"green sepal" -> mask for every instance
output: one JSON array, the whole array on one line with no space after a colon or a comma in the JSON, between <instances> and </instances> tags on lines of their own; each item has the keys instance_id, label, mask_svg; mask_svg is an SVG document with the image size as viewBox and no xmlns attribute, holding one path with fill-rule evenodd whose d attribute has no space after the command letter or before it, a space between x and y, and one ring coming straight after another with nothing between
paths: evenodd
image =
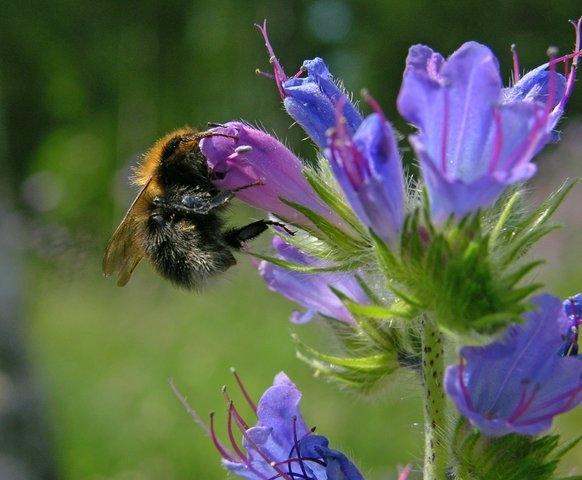
<instances>
[{"instance_id":1,"label":"green sepal","mask_svg":"<svg viewBox=\"0 0 582 480\"><path fill-rule=\"evenodd\" d=\"M475 338L484 335L494 335L512 322L521 321L521 315L530 308L527 298L541 287L540 283L526 284L526 277L544 262L536 261L516 265L516 261L537 241L558 226L549 223L551 217L577 181L568 182L530 214L523 213L522 192L516 187L489 210L476 212L457 220L452 216L437 227L431 221L427 202L406 217L402 229L399 248L387 244L373 232L369 233L380 270L386 277L386 288L405 303L419 311L430 311L444 330L458 337Z\"/></svg>"},{"instance_id":2,"label":"green sepal","mask_svg":"<svg viewBox=\"0 0 582 480\"><path fill-rule=\"evenodd\" d=\"M266 261L282 268L302 273L319 273L343 271L350 271L359 266L353 262L338 263L323 267L303 265L287 261L277 257L261 254L254 252L248 252L248 254L262 260Z\"/></svg>"},{"instance_id":3,"label":"green sepal","mask_svg":"<svg viewBox=\"0 0 582 480\"><path fill-rule=\"evenodd\" d=\"M560 443L559 435L548 435L540 437L534 437L515 434L494 438L484 436L478 430L470 428L466 420L460 419L453 438L452 453L454 478L461 480L553 480L556 469L561 458L581 440L582 436L566 443ZM572 480L577 477L568 477Z\"/></svg>"},{"instance_id":4,"label":"green sepal","mask_svg":"<svg viewBox=\"0 0 582 480\"><path fill-rule=\"evenodd\" d=\"M306 345L295 336L294 339L297 346L297 357L312 367L318 375L323 375L329 380L362 393L369 393L387 376L397 370L399 366L397 358L394 352L387 352L363 354L357 357L344 357L326 354L320 352Z\"/></svg>"},{"instance_id":5,"label":"green sepal","mask_svg":"<svg viewBox=\"0 0 582 480\"><path fill-rule=\"evenodd\" d=\"M363 228L357 217L344 200L344 196L336 189L329 187L332 185L331 178L322 179L322 172L314 172L308 169L304 169L304 175L309 183L324 203L357 232L362 235L364 234Z\"/></svg>"},{"instance_id":6,"label":"green sepal","mask_svg":"<svg viewBox=\"0 0 582 480\"><path fill-rule=\"evenodd\" d=\"M514 198L519 192L514 193L509 199L497 223L492 230L495 241L493 248L498 252L498 260L501 265L506 266L523 255L538 241L560 226L548 224L553 215L580 179L569 179L555 192L530 213L518 218L518 214L510 215L504 211L508 209L515 210L519 208L513 206L518 203ZM512 222L508 221L508 217L513 217Z\"/></svg>"},{"instance_id":7,"label":"green sepal","mask_svg":"<svg viewBox=\"0 0 582 480\"><path fill-rule=\"evenodd\" d=\"M338 250L345 252L353 257L353 256L365 251L366 247L366 243L361 239L357 239L337 226L321 215L306 207L297 203L281 198L280 200L288 206L294 209L305 216L316 226L323 236L314 234L331 245Z\"/></svg>"}]
</instances>

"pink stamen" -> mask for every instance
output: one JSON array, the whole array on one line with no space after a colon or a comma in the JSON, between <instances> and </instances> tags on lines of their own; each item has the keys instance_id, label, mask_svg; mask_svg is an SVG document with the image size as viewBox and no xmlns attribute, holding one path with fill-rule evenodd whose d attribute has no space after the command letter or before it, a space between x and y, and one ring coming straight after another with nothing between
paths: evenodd
<instances>
[{"instance_id":1,"label":"pink stamen","mask_svg":"<svg viewBox=\"0 0 582 480\"><path fill-rule=\"evenodd\" d=\"M292 78L300 78L306 71L306 69L302 66L293 76Z\"/></svg>"},{"instance_id":2,"label":"pink stamen","mask_svg":"<svg viewBox=\"0 0 582 480\"><path fill-rule=\"evenodd\" d=\"M520 417L525 414L527 410L531 405L537 395L539 391L539 387L536 387L532 393L528 399L527 397L527 385L525 382L522 386L522 395L518 404L513 413L508 417L507 421L512 422L516 421Z\"/></svg>"},{"instance_id":3,"label":"pink stamen","mask_svg":"<svg viewBox=\"0 0 582 480\"><path fill-rule=\"evenodd\" d=\"M238 385L244 397L248 404L255 414L256 416L257 412L257 407L255 403L252 399L244 385L240 377L234 368L231 367L231 372L235 378Z\"/></svg>"},{"instance_id":4,"label":"pink stamen","mask_svg":"<svg viewBox=\"0 0 582 480\"><path fill-rule=\"evenodd\" d=\"M557 113L563 110L573 91L575 82L578 60L582 52L580 51L582 22L582 16L577 22L569 22L574 26L575 32L575 41L573 53L555 60L555 62L566 61L572 58L572 62L566 84L566 88L563 96L558 105L554 108L553 113Z\"/></svg>"},{"instance_id":5,"label":"pink stamen","mask_svg":"<svg viewBox=\"0 0 582 480\"><path fill-rule=\"evenodd\" d=\"M464 358L460 355L459 376L459 381L461 389L465 402L470 410L475 410L471 399L470 394L464 380Z\"/></svg>"},{"instance_id":6,"label":"pink stamen","mask_svg":"<svg viewBox=\"0 0 582 480\"><path fill-rule=\"evenodd\" d=\"M516 45L512 43L511 48L513 63L513 81L515 85L520 79L520 66L518 54Z\"/></svg>"},{"instance_id":7,"label":"pink stamen","mask_svg":"<svg viewBox=\"0 0 582 480\"><path fill-rule=\"evenodd\" d=\"M502 124L501 115L499 110L495 108L494 112L495 132L494 143L494 147L492 155L492 159L489 165L489 173L495 172L499 160L502 148L503 143Z\"/></svg>"},{"instance_id":8,"label":"pink stamen","mask_svg":"<svg viewBox=\"0 0 582 480\"><path fill-rule=\"evenodd\" d=\"M573 91L576 73L576 67L579 57L582 53L580 50L580 30L582 26L582 16L577 23L572 22L576 32L575 48L573 53L559 58L550 58L549 65L551 71L548 96L543 113L536 116L536 120L529 134L519 146L514 150L510 156L511 160L507 162L507 167L512 168L518 163L524 159L529 160L529 156L535 149L539 141L546 132L545 131L548 120L551 115L556 115L563 110ZM567 61L572 59L572 64L566 84L566 88L564 94L558 104L552 110L555 94L555 67L558 63Z\"/></svg>"},{"instance_id":9,"label":"pink stamen","mask_svg":"<svg viewBox=\"0 0 582 480\"><path fill-rule=\"evenodd\" d=\"M227 426L227 431L229 439L233 449L239 457L242 462L246 464L250 463L247 457L238 444L234 436L234 433L232 428L232 424L233 412L234 408L232 402L231 402L228 409Z\"/></svg>"},{"instance_id":10,"label":"pink stamen","mask_svg":"<svg viewBox=\"0 0 582 480\"><path fill-rule=\"evenodd\" d=\"M546 103L546 111L545 116L548 117L551 110L552 110L555 97L556 93L556 63L554 62L557 52L556 48L551 48L547 51L550 58L549 65L549 71L550 73L548 85L548 95Z\"/></svg>"},{"instance_id":11,"label":"pink stamen","mask_svg":"<svg viewBox=\"0 0 582 480\"><path fill-rule=\"evenodd\" d=\"M447 152L447 148L449 121L449 91L445 86L444 93L443 131L442 133L441 156L441 165L443 173L446 174L447 170L447 157L446 159Z\"/></svg>"},{"instance_id":12,"label":"pink stamen","mask_svg":"<svg viewBox=\"0 0 582 480\"><path fill-rule=\"evenodd\" d=\"M362 96L366 102L374 112L378 114L385 120L385 116L383 111L380 105L377 101L368 91L364 89L361 93Z\"/></svg>"},{"instance_id":13,"label":"pink stamen","mask_svg":"<svg viewBox=\"0 0 582 480\"><path fill-rule=\"evenodd\" d=\"M234 414L239 417L241 422L244 426L245 430L249 428L249 426L246 422L238 412L238 411L234 405L234 401L230 398L226 389L226 386L222 386L222 391L225 401L229 406L230 409L231 405L233 410Z\"/></svg>"},{"instance_id":14,"label":"pink stamen","mask_svg":"<svg viewBox=\"0 0 582 480\"><path fill-rule=\"evenodd\" d=\"M256 26L261 33L265 42L266 47L270 57L269 61L273 66L274 78L279 92L282 99L286 98L286 94L283 89L282 85L288 78L278 60L271 45L268 35L267 28L267 22L265 19L262 26L257 24Z\"/></svg>"},{"instance_id":15,"label":"pink stamen","mask_svg":"<svg viewBox=\"0 0 582 480\"><path fill-rule=\"evenodd\" d=\"M214 425L214 412L210 412L210 437L214 445L219 452L222 458L228 461L235 462L234 456L220 441L216 435Z\"/></svg>"}]
</instances>

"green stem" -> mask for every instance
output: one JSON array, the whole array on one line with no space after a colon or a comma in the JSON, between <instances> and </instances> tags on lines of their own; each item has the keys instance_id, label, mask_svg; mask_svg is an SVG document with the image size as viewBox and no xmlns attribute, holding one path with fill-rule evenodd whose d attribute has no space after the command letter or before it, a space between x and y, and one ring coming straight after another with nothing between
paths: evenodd
<instances>
[{"instance_id":1,"label":"green stem","mask_svg":"<svg viewBox=\"0 0 582 480\"><path fill-rule=\"evenodd\" d=\"M446 402L442 383L444 372L442 337L437 325L432 319L425 317L422 328L422 361L425 420L425 447L424 480L446 480L447 453L448 453L445 437L447 431L446 420Z\"/></svg>"}]
</instances>

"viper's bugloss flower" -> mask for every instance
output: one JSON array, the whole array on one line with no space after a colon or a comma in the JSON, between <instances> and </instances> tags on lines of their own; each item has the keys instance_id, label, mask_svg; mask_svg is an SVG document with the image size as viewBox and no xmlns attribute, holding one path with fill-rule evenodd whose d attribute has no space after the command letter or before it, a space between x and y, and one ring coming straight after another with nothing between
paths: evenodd
<instances>
[{"instance_id":1,"label":"viper's bugloss flower","mask_svg":"<svg viewBox=\"0 0 582 480\"><path fill-rule=\"evenodd\" d=\"M347 121L341 114L341 103L336 127L330 137L329 148L325 151L334 173L351 206L363 223L386 241L392 243L397 240L404 220L404 176L399 151L394 133L377 103L369 97L370 102L376 111L365 119L353 135L347 127Z\"/></svg>"},{"instance_id":2,"label":"viper's bugloss flower","mask_svg":"<svg viewBox=\"0 0 582 480\"><path fill-rule=\"evenodd\" d=\"M475 42L465 43L446 60L427 46L419 45L410 48L398 101L399 112L420 131L411 137L410 141L420 161L424 180L427 186L434 218L439 222L451 215L462 216L493 203L508 185L527 180L537 171L531 158L552 139L552 133L573 90L577 57L580 46L580 21L576 26L576 52L560 59L551 58L549 73L542 68L518 81L514 87L504 90L497 60L489 48ZM572 66L566 79L555 72L556 64L572 60Z\"/></svg>"},{"instance_id":3,"label":"viper's bugloss flower","mask_svg":"<svg viewBox=\"0 0 582 480\"><path fill-rule=\"evenodd\" d=\"M525 323L511 325L501 339L483 347L465 347L460 350L461 360L460 365L448 366L445 375L445 388L458 410L486 435L499 436L511 433L534 435L549 429L554 417L577 406L582 400L582 356L562 356L561 351L564 329L568 322L562 303L559 299L550 295L540 295L533 300L537 309L524 315Z\"/></svg>"},{"instance_id":4,"label":"viper's bugloss flower","mask_svg":"<svg viewBox=\"0 0 582 480\"><path fill-rule=\"evenodd\" d=\"M256 414L257 421L255 426L249 426L227 395L228 409L227 420L230 448L219 440L215 432L213 418L208 432L221 455L223 466L236 475L249 480L295 480L299 479L312 480L363 480L364 478L358 470L343 453L329 448L329 441L324 437L313 433L314 429L308 429L298 409L302 394L284 372L280 372L275 378L272 386L266 390L256 406L237 375L237 379L245 397ZM235 429L242 433L242 446L238 443Z\"/></svg>"},{"instance_id":5,"label":"viper's bugloss flower","mask_svg":"<svg viewBox=\"0 0 582 480\"><path fill-rule=\"evenodd\" d=\"M579 337L579 330L582 323L582 294L579 294L566 300L563 305L566 318L566 323L562 336L563 342L559 350L559 354L562 356L574 356L578 355L579 349L578 341Z\"/></svg>"},{"instance_id":6,"label":"viper's bugloss flower","mask_svg":"<svg viewBox=\"0 0 582 480\"><path fill-rule=\"evenodd\" d=\"M206 158L215 179L214 184L221 190L240 190L235 193L237 197L248 204L271 213L288 221L301 224L311 224L304 216L281 201L281 198L298 203L325 217L336 225L341 226L345 223L322 202L302 174L302 162L279 141L263 131L251 127L241 122L230 122L212 130L229 136L215 136L204 138L200 144L201 151ZM259 183L249 188L239 188Z\"/></svg>"},{"instance_id":7,"label":"viper's bugloss flower","mask_svg":"<svg viewBox=\"0 0 582 480\"><path fill-rule=\"evenodd\" d=\"M353 323L353 317L342 302L330 287L340 291L356 302L364 304L369 303L369 300L352 272L345 272L302 273L277 266L266 261L260 261L258 268L260 273L270 289L297 303L306 308L306 312L294 312L291 317L292 322L301 324L309 322L318 314L333 318L348 323ZM278 257L286 261L301 265L317 267L324 267L329 266L326 262L309 256L288 244L279 237L274 237L272 243L274 249Z\"/></svg>"},{"instance_id":8,"label":"viper's bugloss flower","mask_svg":"<svg viewBox=\"0 0 582 480\"><path fill-rule=\"evenodd\" d=\"M262 26L258 26L263 36L274 71L274 78L285 108L288 113L305 131L319 147L323 149L327 146L327 131L335 126L337 104L342 103L342 113L346 120L346 129L353 134L362 122L362 116L349 99L344 91L337 85L324 61L317 57L311 60L306 60L297 74L292 77L288 77L276 57L269 40L265 22ZM307 76L302 76L305 72Z\"/></svg>"}]
</instances>

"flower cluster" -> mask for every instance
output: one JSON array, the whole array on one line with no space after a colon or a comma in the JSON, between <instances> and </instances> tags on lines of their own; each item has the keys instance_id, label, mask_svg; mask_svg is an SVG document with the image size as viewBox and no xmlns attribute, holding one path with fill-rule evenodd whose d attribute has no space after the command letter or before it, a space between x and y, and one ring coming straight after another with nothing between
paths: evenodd
<instances>
[{"instance_id":1,"label":"flower cluster","mask_svg":"<svg viewBox=\"0 0 582 480\"><path fill-rule=\"evenodd\" d=\"M396 108L415 130L408 138L420 166L421 179L406 179L396 133L377 102L365 91L363 96L372 113L364 115L334 78L322 58L307 59L296 75L288 76L275 55L264 24L259 26L273 66L273 78L287 113L303 128L321 152L317 167L306 165L278 140L248 124L234 121L214 128L228 135L203 138L200 146L220 190L232 190L243 201L299 228L295 236L276 230L271 255L253 254L262 260L254 263L268 286L307 310L293 313L291 320L299 325L319 316L335 319L349 338L344 343L346 358L311 352L314 367L351 387L378 382L399 366L421 370L425 396L426 433L425 480L445 478L447 468L447 420L443 414L445 391L458 410L486 438L514 434L535 436L549 429L554 417L577 406L582 400L582 358L578 353L578 338L582 315L582 294L563 302L547 294L530 297L541 286L521 283L539 262L517 263L534 242L554 228L547 222L573 184L569 184L530 213L519 205L522 197L520 186L537 172L533 159L549 143L559 140L557 127L574 88L580 48L582 19L574 24L576 37L574 53L559 57L549 49L549 61L522 76L515 48L513 85L504 86L497 59L487 46L468 41L447 58L422 44L409 49ZM256 408L258 425L250 428L230 401L228 415L230 450L218 441L211 424L210 433L227 469L247 479L357 479L364 478L342 453L329 449L327 440L308 430L297 410L300 394L284 374L279 374ZM474 341L477 335L481 346L460 347L460 363L444 368L443 337L450 342ZM232 422L242 431L244 452L233 439ZM239 189L250 183L259 184L255 189Z\"/></svg>"}]
</instances>

